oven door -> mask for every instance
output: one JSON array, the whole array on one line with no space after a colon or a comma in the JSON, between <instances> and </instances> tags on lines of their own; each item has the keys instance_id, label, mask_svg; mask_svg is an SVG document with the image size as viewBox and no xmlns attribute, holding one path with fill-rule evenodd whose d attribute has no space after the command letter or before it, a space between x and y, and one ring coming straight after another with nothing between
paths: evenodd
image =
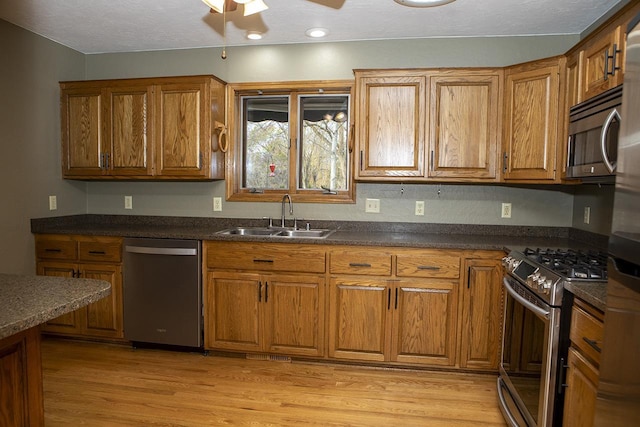
<instances>
[{"instance_id":1,"label":"oven door","mask_svg":"<svg viewBox=\"0 0 640 427\"><path fill-rule=\"evenodd\" d=\"M502 279L506 294L502 357L500 368L499 393L501 408L506 420L513 426L545 426L552 425L556 395L556 380L558 372L558 347L560 319L560 309L549 306L530 292L528 288L509 276Z\"/></svg>"}]
</instances>

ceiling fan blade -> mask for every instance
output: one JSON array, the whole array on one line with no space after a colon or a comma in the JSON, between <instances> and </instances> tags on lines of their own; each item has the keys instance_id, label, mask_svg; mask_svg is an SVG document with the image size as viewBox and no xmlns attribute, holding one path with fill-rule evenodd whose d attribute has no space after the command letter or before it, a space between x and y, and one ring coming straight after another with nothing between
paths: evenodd
<instances>
[{"instance_id":1,"label":"ceiling fan blade","mask_svg":"<svg viewBox=\"0 0 640 427\"><path fill-rule=\"evenodd\" d=\"M325 6L335 9L341 9L344 4L346 0L306 0L308 1L316 3Z\"/></svg>"}]
</instances>

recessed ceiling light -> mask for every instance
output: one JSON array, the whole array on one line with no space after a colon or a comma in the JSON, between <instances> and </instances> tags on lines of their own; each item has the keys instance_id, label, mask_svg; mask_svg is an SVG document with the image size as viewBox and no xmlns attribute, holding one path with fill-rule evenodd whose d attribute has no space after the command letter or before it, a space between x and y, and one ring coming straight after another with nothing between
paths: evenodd
<instances>
[{"instance_id":1,"label":"recessed ceiling light","mask_svg":"<svg viewBox=\"0 0 640 427\"><path fill-rule=\"evenodd\" d=\"M310 28L304 33L308 36L314 38L318 38L325 37L329 32L327 29L323 28Z\"/></svg>"},{"instance_id":2,"label":"recessed ceiling light","mask_svg":"<svg viewBox=\"0 0 640 427\"><path fill-rule=\"evenodd\" d=\"M246 38L252 40L258 40L262 39L263 35L260 33L256 31L250 31L246 33Z\"/></svg>"},{"instance_id":3,"label":"recessed ceiling light","mask_svg":"<svg viewBox=\"0 0 640 427\"><path fill-rule=\"evenodd\" d=\"M405 6L414 7L429 7L438 6L450 3L456 0L394 0L395 2Z\"/></svg>"}]
</instances>

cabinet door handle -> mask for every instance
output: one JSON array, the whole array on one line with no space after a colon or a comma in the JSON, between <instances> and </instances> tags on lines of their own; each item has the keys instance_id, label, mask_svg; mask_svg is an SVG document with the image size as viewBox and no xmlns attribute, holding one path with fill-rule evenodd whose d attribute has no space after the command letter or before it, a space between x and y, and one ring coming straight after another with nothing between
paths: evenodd
<instances>
[{"instance_id":1,"label":"cabinet door handle","mask_svg":"<svg viewBox=\"0 0 640 427\"><path fill-rule=\"evenodd\" d=\"M609 49L608 47L605 51L605 56L604 71L604 75L603 77L604 81L607 81L610 74L609 69L609 61L610 57L609 53Z\"/></svg>"},{"instance_id":2,"label":"cabinet door handle","mask_svg":"<svg viewBox=\"0 0 640 427\"><path fill-rule=\"evenodd\" d=\"M370 268L371 266L371 264L367 263L349 263L349 266L352 267L363 267Z\"/></svg>"},{"instance_id":3,"label":"cabinet door handle","mask_svg":"<svg viewBox=\"0 0 640 427\"><path fill-rule=\"evenodd\" d=\"M395 302L394 307L396 311L398 308L398 299L399 291L398 287L396 287L395 292Z\"/></svg>"},{"instance_id":4,"label":"cabinet door handle","mask_svg":"<svg viewBox=\"0 0 640 427\"><path fill-rule=\"evenodd\" d=\"M104 251L88 251L89 254L96 255L106 255L106 252Z\"/></svg>"},{"instance_id":5,"label":"cabinet door handle","mask_svg":"<svg viewBox=\"0 0 640 427\"><path fill-rule=\"evenodd\" d=\"M266 304L268 301L268 282L265 282L265 297L264 299Z\"/></svg>"},{"instance_id":6,"label":"cabinet door handle","mask_svg":"<svg viewBox=\"0 0 640 427\"><path fill-rule=\"evenodd\" d=\"M508 167L508 156L507 152L504 152L503 155L503 173L507 173Z\"/></svg>"},{"instance_id":7,"label":"cabinet door handle","mask_svg":"<svg viewBox=\"0 0 640 427\"><path fill-rule=\"evenodd\" d=\"M256 263L273 263L274 261L270 259L254 259L253 262Z\"/></svg>"},{"instance_id":8,"label":"cabinet door handle","mask_svg":"<svg viewBox=\"0 0 640 427\"><path fill-rule=\"evenodd\" d=\"M58 253L62 252L62 250L58 248L47 248L46 247L45 252L49 252Z\"/></svg>"},{"instance_id":9,"label":"cabinet door handle","mask_svg":"<svg viewBox=\"0 0 640 427\"><path fill-rule=\"evenodd\" d=\"M557 389L558 394L562 394L563 393L563 389L568 387L568 384L566 382L566 371L569 367L569 366L564 358L560 358L560 371L558 384Z\"/></svg>"},{"instance_id":10,"label":"cabinet door handle","mask_svg":"<svg viewBox=\"0 0 640 427\"><path fill-rule=\"evenodd\" d=\"M391 290L389 287L388 292L388 310L390 310L391 304Z\"/></svg>"},{"instance_id":11,"label":"cabinet door handle","mask_svg":"<svg viewBox=\"0 0 640 427\"><path fill-rule=\"evenodd\" d=\"M110 153L106 153L105 155L106 161L105 169L107 169L108 170L110 166Z\"/></svg>"},{"instance_id":12,"label":"cabinet door handle","mask_svg":"<svg viewBox=\"0 0 640 427\"><path fill-rule=\"evenodd\" d=\"M430 167L431 171L433 171L435 170L434 157L434 150L431 150L430 157Z\"/></svg>"},{"instance_id":13,"label":"cabinet door handle","mask_svg":"<svg viewBox=\"0 0 640 427\"><path fill-rule=\"evenodd\" d=\"M601 353L601 348L598 346L597 341L589 339L589 338L583 336L583 341L585 341L589 346L593 348L596 352Z\"/></svg>"},{"instance_id":14,"label":"cabinet door handle","mask_svg":"<svg viewBox=\"0 0 640 427\"><path fill-rule=\"evenodd\" d=\"M262 293L261 291L262 285L260 280L258 283L258 302L260 303L262 299Z\"/></svg>"}]
</instances>

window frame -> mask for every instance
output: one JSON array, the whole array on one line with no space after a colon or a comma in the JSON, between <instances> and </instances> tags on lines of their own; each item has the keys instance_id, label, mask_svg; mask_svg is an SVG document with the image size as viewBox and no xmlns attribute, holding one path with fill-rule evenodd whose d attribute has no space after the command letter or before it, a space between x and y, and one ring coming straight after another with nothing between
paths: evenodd
<instances>
[{"instance_id":1,"label":"window frame","mask_svg":"<svg viewBox=\"0 0 640 427\"><path fill-rule=\"evenodd\" d=\"M226 197L227 201L279 202L285 194L289 194L295 202L310 203L355 203L354 156L354 109L356 102L354 95L354 80L337 80L335 81L311 81L268 83L262 82L228 84L227 89L227 134L229 142L226 160ZM322 190L299 189L299 125L299 100L301 95L319 94L346 94L350 96L348 140L348 176L347 180L348 190L337 191L336 194L330 194ZM259 189L258 193L254 189L242 188L243 159L242 104L241 97L257 95L289 95L289 117L290 137L289 160L289 187L285 189Z\"/></svg>"}]
</instances>

